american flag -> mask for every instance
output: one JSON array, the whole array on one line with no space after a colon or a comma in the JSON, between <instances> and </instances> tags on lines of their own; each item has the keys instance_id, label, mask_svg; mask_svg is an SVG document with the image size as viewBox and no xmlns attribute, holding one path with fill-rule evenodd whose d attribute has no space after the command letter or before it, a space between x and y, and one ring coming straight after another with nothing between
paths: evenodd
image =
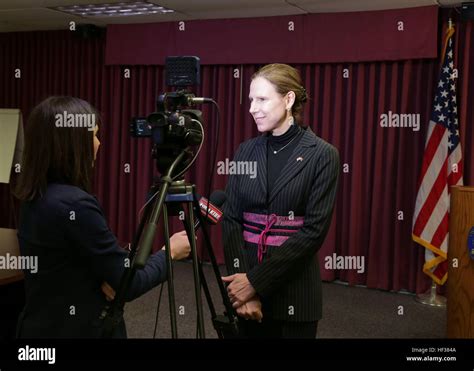
<instances>
[{"instance_id":1,"label":"american flag","mask_svg":"<svg viewBox=\"0 0 474 371\"><path fill-rule=\"evenodd\" d=\"M421 172L418 183L418 191L413 222L412 239L425 247L425 260L423 271L433 279L436 283L441 285L445 283L447 278L447 257L449 229L450 186L463 184L463 170L456 101L456 80L453 57L453 41L454 27L450 27L447 31L445 46L443 56L443 62L437 87L425 145L425 149Z\"/></svg>"}]
</instances>

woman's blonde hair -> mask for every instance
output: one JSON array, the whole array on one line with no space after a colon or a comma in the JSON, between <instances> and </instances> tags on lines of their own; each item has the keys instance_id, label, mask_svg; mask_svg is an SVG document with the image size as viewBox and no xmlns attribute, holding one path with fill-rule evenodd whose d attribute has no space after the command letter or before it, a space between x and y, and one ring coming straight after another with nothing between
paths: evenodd
<instances>
[{"instance_id":1,"label":"woman's blonde hair","mask_svg":"<svg viewBox=\"0 0 474 371\"><path fill-rule=\"evenodd\" d=\"M266 65L253 74L251 80L253 80L258 77L264 78L274 85L277 92L283 96L287 94L290 90L295 93L295 100L292 109L292 115L295 119L296 123L301 124L302 118L303 104L307 101L308 97L305 89L302 85L302 82L300 74L298 70L286 64L280 64L276 63Z\"/></svg>"}]
</instances>

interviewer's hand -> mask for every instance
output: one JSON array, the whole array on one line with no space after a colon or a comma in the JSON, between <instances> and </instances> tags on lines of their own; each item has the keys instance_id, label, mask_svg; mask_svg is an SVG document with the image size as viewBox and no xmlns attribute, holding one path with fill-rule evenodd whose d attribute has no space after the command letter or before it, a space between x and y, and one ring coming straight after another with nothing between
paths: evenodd
<instances>
[{"instance_id":1,"label":"interviewer's hand","mask_svg":"<svg viewBox=\"0 0 474 371\"><path fill-rule=\"evenodd\" d=\"M185 230L173 234L170 239L171 256L173 260L180 260L185 258L189 256L191 249L187 235Z\"/></svg>"},{"instance_id":2,"label":"interviewer's hand","mask_svg":"<svg viewBox=\"0 0 474 371\"><path fill-rule=\"evenodd\" d=\"M255 296L236 310L238 315L246 319L257 320L255 321L261 322L261 321L263 317L262 309L262 305L260 299L256 296Z\"/></svg>"},{"instance_id":3,"label":"interviewer's hand","mask_svg":"<svg viewBox=\"0 0 474 371\"><path fill-rule=\"evenodd\" d=\"M115 291L108 283L104 281L101 286L101 289L104 294L105 294L106 298L108 301L112 301L114 299L115 295Z\"/></svg>"}]
</instances>

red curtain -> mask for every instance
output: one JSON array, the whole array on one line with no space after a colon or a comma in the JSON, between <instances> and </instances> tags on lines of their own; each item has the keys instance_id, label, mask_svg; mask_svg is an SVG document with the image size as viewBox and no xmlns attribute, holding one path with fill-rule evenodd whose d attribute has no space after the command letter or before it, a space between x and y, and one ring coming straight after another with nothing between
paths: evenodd
<instances>
[{"instance_id":1,"label":"red curtain","mask_svg":"<svg viewBox=\"0 0 474 371\"><path fill-rule=\"evenodd\" d=\"M421 163L439 61L425 60L385 62L295 65L302 73L306 88L311 98L305 108L306 121L318 135L332 143L339 149L345 172L341 173L338 197L332 225L320 255L324 280L337 279L374 288L393 290L423 291L430 283L421 270L425 251L411 241L411 223L416 194L416 183ZM150 154L151 144L148 139L131 139L127 131L130 117L145 115L153 111L157 95L165 91L162 66L104 66L105 39L84 40L73 37L70 32L46 32L0 34L0 108L20 108L26 118L34 105L49 95L68 94L88 100L101 111L103 122L100 132L101 146L96 167L95 190L107 216L110 227L121 241L130 241L138 222L138 214L152 180L155 166ZM209 184L212 152L218 143L217 161L231 159L239 143L258 134L248 111L249 76L260 66L248 65L202 66L202 85L195 91L198 96L213 97L221 106L221 129L217 144L214 140L216 129L215 112L208 107L203 107L207 142L195 165L187 174L188 180L196 183L198 192L204 196ZM457 24L456 59L459 72L458 87L458 105L465 165L465 184L474 184L474 165L471 161L474 136L472 125L472 107L469 103L474 97L474 80L469 63L474 57L472 23ZM389 112L420 114L421 131L379 127L380 115ZM365 270L362 274L352 270L324 270L324 257L333 254L363 256L365 260ZM0 188L0 227L13 227L12 207L7 185ZM210 232L219 262L223 262L220 227L213 227ZM227 178L214 170L212 189L224 189ZM21 78L15 78L15 69L21 69ZM441 19L445 22L448 12L441 12ZM182 229L176 220L172 230Z\"/></svg>"},{"instance_id":2,"label":"red curtain","mask_svg":"<svg viewBox=\"0 0 474 371\"><path fill-rule=\"evenodd\" d=\"M372 11L325 13L249 18L201 20L136 24L114 24L107 27L106 64L121 65L127 64L140 65L163 65L166 57L172 55L198 55L201 59L201 63L207 65L272 63L277 60L283 63L326 63L437 58L437 40L436 36L438 9L436 5L419 7Z\"/></svg>"}]
</instances>

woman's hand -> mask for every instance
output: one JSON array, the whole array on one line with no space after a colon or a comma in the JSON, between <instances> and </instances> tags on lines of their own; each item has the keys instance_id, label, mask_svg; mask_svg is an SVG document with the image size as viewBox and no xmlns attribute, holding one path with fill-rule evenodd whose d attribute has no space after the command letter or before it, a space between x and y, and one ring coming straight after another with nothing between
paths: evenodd
<instances>
[{"instance_id":1,"label":"woman's hand","mask_svg":"<svg viewBox=\"0 0 474 371\"><path fill-rule=\"evenodd\" d=\"M238 308L247 302L256 295L256 291L251 284L248 279L246 273L239 273L226 277L222 277L222 281L230 283L227 288L228 295L232 304L234 308Z\"/></svg>"},{"instance_id":2,"label":"woman's hand","mask_svg":"<svg viewBox=\"0 0 474 371\"><path fill-rule=\"evenodd\" d=\"M260 300L257 296L255 296L246 303L241 306L236 310L238 315L246 319L257 320L255 321L261 322L261 321L263 317L262 308L262 304Z\"/></svg>"},{"instance_id":3,"label":"woman's hand","mask_svg":"<svg viewBox=\"0 0 474 371\"><path fill-rule=\"evenodd\" d=\"M173 260L180 260L185 258L189 256L191 249L189 242L188 237L185 230L173 234L170 238L170 242L171 256Z\"/></svg>"}]
</instances>

